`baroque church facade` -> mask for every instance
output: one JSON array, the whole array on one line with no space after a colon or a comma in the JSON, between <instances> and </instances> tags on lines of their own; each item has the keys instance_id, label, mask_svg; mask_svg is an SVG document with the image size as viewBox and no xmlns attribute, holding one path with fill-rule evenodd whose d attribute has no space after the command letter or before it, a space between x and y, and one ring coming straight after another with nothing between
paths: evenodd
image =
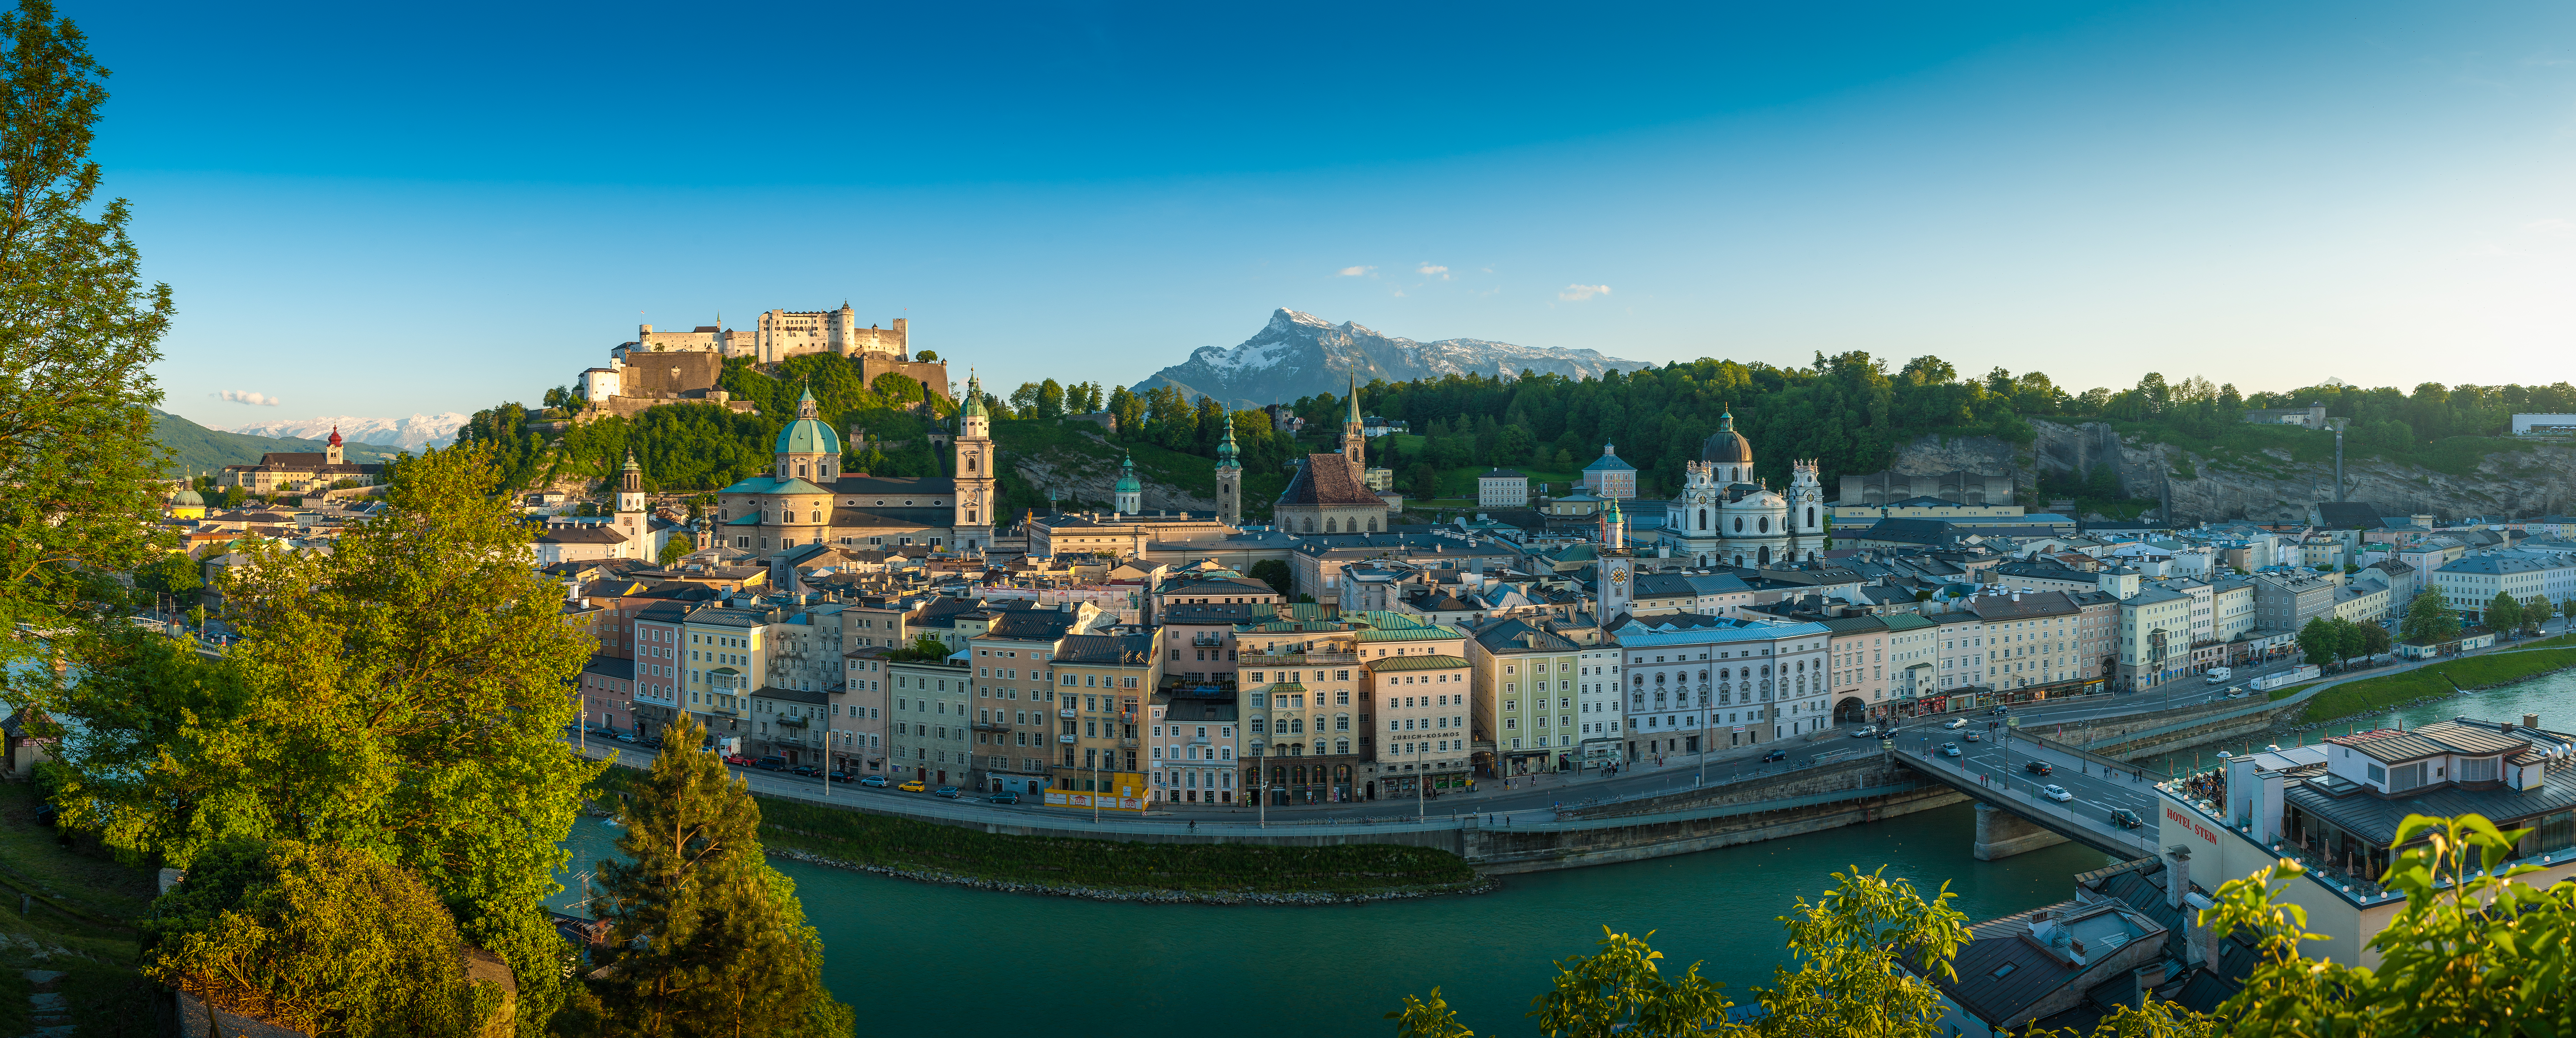
<instances>
[{"instance_id":1,"label":"baroque church facade","mask_svg":"<svg viewBox=\"0 0 2576 1038\"><path fill-rule=\"evenodd\" d=\"M1734 429L1730 410L1722 414L1718 431L1704 441L1700 459L1686 464L1682 491L1666 504L1661 540L1674 556L1686 558L1701 566L1758 567L1816 560L1823 555L1827 516L1815 460L1793 460L1790 486L1777 492L1754 475L1754 450L1749 441Z\"/></svg>"},{"instance_id":2,"label":"baroque church facade","mask_svg":"<svg viewBox=\"0 0 2576 1038\"><path fill-rule=\"evenodd\" d=\"M840 437L820 416L809 389L798 401L796 417L777 435L771 471L739 481L718 492L717 536L726 544L765 561L810 545L919 552L936 549L972 554L992 546L996 487L989 424L978 381L970 376L952 446L952 476L885 477L843 472Z\"/></svg>"}]
</instances>

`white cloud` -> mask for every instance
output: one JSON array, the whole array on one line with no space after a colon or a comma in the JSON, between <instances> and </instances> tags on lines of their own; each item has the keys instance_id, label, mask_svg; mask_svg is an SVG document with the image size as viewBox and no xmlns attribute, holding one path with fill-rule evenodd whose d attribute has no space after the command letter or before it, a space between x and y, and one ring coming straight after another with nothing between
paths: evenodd
<instances>
[{"instance_id":1,"label":"white cloud","mask_svg":"<svg viewBox=\"0 0 2576 1038\"><path fill-rule=\"evenodd\" d=\"M1449 268L1424 262L1418 268L1418 273L1426 276L1435 277L1444 280L1450 280Z\"/></svg>"},{"instance_id":2,"label":"white cloud","mask_svg":"<svg viewBox=\"0 0 2576 1038\"><path fill-rule=\"evenodd\" d=\"M1351 266L1340 269L1336 276L1347 277L1355 277L1366 276L1372 273L1376 268L1372 266Z\"/></svg>"},{"instance_id":3,"label":"white cloud","mask_svg":"<svg viewBox=\"0 0 2576 1038\"><path fill-rule=\"evenodd\" d=\"M1596 296L1605 296L1611 293L1610 285L1599 285L1570 284L1558 294L1558 299L1566 301L1581 301L1590 299Z\"/></svg>"},{"instance_id":4,"label":"white cloud","mask_svg":"<svg viewBox=\"0 0 2576 1038\"><path fill-rule=\"evenodd\" d=\"M2576 237L2576 221L2563 218L2550 218L2537 221L2526 225L2526 230L2557 237Z\"/></svg>"},{"instance_id":5,"label":"white cloud","mask_svg":"<svg viewBox=\"0 0 2576 1038\"><path fill-rule=\"evenodd\" d=\"M257 392L228 390L209 395L221 400L249 405L278 407L282 401L278 398Z\"/></svg>"}]
</instances>

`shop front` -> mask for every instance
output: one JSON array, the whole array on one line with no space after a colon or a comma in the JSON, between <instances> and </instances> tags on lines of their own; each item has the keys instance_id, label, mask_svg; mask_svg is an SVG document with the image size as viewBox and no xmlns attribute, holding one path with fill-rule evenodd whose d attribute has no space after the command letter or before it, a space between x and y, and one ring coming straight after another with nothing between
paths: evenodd
<instances>
[{"instance_id":1,"label":"shop front","mask_svg":"<svg viewBox=\"0 0 2576 1038\"><path fill-rule=\"evenodd\" d=\"M1383 765L1375 784L1375 797L1379 799L1397 799L1439 795L1453 791L1464 792L1473 786L1474 778L1462 764L1443 763L1423 765L1424 770L1412 771L1403 770L1409 765Z\"/></svg>"},{"instance_id":2,"label":"shop front","mask_svg":"<svg viewBox=\"0 0 2576 1038\"><path fill-rule=\"evenodd\" d=\"M1611 737L1586 739L1580 746L1581 766L1584 770L1591 770L1619 765L1623 760L1622 750L1623 744L1619 739Z\"/></svg>"},{"instance_id":3,"label":"shop front","mask_svg":"<svg viewBox=\"0 0 2576 1038\"><path fill-rule=\"evenodd\" d=\"M1246 767L1241 777L1246 795L1264 799L1270 806L1293 806L1349 802L1354 799L1354 760L1348 758L1326 757L1322 758L1271 758L1264 762Z\"/></svg>"}]
</instances>

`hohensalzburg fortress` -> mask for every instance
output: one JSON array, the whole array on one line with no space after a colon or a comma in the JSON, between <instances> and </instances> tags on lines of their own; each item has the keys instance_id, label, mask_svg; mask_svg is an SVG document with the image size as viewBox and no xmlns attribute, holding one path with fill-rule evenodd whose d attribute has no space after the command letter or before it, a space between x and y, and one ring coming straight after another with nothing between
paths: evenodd
<instances>
[{"instance_id":1,"label":"hohensalzburg fortress","mask_svg":"<svg viewBox=\"0 0 2576 1038\"><path fill-rule=\"evenodd\" d=\"M593 413L630 414L659 404L704 401L748 411L751 404L733 400L718 386L727 360L740 357L765 366L808 354L834 354L860 364L864 381L871 384L882 374L897 373L910 377L941 397L951 396L944 362L915 360L910 352L907 319L895 318L891 327L858 328L856 312L847 302L836 310L808 311L769 310L760 314L751 330L724 328L720 322L686 330L656 330L651 324L639 325L636 339L611 348L609 365L583 370L574 388Z\"/></svg>"}]
</instances>

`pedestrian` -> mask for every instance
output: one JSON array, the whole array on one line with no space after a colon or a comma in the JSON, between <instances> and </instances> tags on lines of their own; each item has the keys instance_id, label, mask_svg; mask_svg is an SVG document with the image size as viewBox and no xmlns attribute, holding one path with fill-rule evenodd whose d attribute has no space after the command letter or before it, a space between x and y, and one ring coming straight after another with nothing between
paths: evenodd
<instances>
[{"instance_id":1,"label":"pedestrian","mask_svg":"<svg viewBox=\"0 0 2576 1038\"><path fill-rule=\"evenodd\" d=\"M1195 833L1195 820L1190 820L1188 824L1188 832Z\"/></svg>"}]
</instances>

